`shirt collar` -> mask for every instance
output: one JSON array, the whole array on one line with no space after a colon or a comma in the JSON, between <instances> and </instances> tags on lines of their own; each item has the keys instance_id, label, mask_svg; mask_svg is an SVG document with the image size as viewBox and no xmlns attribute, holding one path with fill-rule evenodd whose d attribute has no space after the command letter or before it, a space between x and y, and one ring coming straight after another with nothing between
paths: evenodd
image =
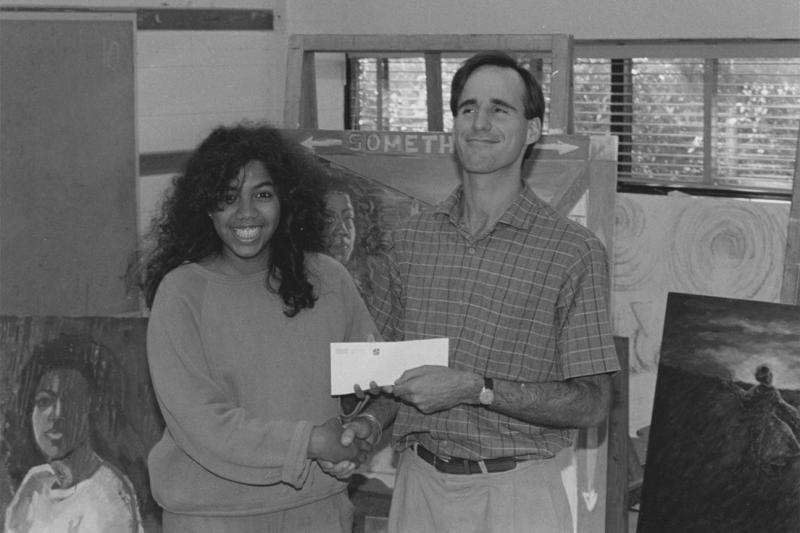
<instances>
[{"instance_id":1,"label":"shirt collar","mask_svg":"<svg viewBox=\"0 0 800 533\"><path fill-rule=\"evenodd\" d=\"M543 202L528 185L521 189L519 196L499 219L497 224L502 224L526 231L532 227L536 212ZM457 226L461 222L462 214L460 205L463 192L463 185L459 185L449 196L434 208L434 214L448 217L453 224Z\"/></svg>"}]
</instances>

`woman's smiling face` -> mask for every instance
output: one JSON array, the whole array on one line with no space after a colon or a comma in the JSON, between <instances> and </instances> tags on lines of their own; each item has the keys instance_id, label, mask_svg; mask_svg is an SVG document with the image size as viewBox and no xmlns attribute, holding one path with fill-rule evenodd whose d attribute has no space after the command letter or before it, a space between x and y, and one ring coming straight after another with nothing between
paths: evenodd
<instances>
[{"instance_id":1,"label":"woman's smiling face","mask_svg":"<svg viewBox=\"0 0 800 533\"><path fill-rule=\"evenodd\" d=\"M223 243L223 260L238 273L247 274L258 272L266 268L270 252L270 242L279 225L280 217L280 202L277 195L276 186L262 162L254 160L248 163L241 169L237 178L231 181L217 210L210 213L216 231Z\"/></svg>"},{"instance_id":2,"label":"woman's smiling face","mask_svg":"<svg viewBox=\"0 0 800 533\"><path fill-rule=\"evenodd\" d=\"M33 433L38 447L49 460L60 459L68 455L89 438L89 414L91 407L89 386L85 378L78 370L66 368L47 371L38 383L35 395L32 416Z\"/></svg>"}]
</instances>

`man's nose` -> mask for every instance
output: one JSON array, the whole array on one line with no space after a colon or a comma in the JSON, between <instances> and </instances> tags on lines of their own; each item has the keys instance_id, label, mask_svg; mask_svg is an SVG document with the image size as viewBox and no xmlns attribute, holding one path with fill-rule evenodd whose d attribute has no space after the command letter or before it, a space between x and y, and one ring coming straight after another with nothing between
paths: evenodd
<instances>
[{"instance_id":1,"label":"man's nose","mask_svg":"<svg viewBox=\"0 0 800 533\"><path fill-rule=\"evenodd\" d=\"M489 117L487 112L483 110L478 110L474 115L473 124L473 128L477 130L484 130L490 128L490 124Z\"/></svg>"}]
</instances>

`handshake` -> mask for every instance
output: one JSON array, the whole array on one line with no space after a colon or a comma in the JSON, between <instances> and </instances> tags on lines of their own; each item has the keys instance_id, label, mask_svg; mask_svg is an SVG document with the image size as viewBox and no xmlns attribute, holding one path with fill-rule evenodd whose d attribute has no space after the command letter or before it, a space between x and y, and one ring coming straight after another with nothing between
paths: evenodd
<instances>
[{"instance_id":1,"label":"handshake","mask_svg":"<svg viewBox=\"0 0 800 533\"><path fill-rule=\"evenodd\" d=\"M338 418L331 418L323 424L313 427L308 450L308 458L316 460L322 469L329 474L339 479L349 478L358 466L367 461L374 447L380 439L382 431L380 425L376 419L367 415L358 415L343 424Z\"/></svg>"},{"instance_id":2,"label":"handshake","mask_svg":"<svg viewBox=\"0 0 800 533\"><path fill-rule=\"evenodd\" d=\"M372 380L369 390L363 390L357 385L353 386L356 397L363 400L367 394L372 397L385 394L407 403L425 414L448 409L461 403L473 403L477 401L477 392L483 384L483 379L472 372L453 369L440 365L423 365L405 371L392 385L379 386ZM346 479L363 463L369 458L373 447L381 440L382 425L372 414L362 413L354 416L347 416L343 424L338 418L333 418L313 429L307 457L317 460L324 471L338 479Z\"/></svg>"}]
</instances>

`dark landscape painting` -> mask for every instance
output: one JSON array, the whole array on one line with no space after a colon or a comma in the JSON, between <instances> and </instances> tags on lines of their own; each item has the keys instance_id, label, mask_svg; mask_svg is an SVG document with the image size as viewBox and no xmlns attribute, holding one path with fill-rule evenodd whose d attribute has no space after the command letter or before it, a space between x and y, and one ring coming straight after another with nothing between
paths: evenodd
<instances>
[{"instance_id":1,"label":"dark landscape painting","mask_svg":"<svg viewBox=\"0 0 800 533\"><path fill-rule=\"evenodd\" d=\"M800 314L799 306L672 293L668 297L637 533L746 533L795 533L800 531Z\"/></svg>"}]
</instances>

